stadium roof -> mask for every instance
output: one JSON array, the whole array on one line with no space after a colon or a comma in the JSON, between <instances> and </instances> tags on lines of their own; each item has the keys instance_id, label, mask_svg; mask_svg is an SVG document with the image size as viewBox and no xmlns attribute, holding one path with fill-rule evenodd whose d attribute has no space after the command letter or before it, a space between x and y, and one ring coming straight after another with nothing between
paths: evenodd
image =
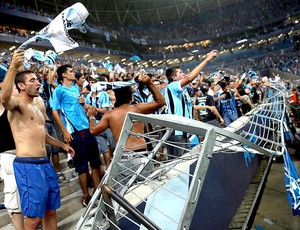
<instances>
[{"instance_id":1,"label":"stadium roof","mask_svg":"<svg viewBox=\"0 0 300 230\"><path fill-rule=\"evenodd\" d=\"M42 0L28 1L25 2L35 4L39 9L43 9L48 12L52 12L57 14L67 7L77 2L80 2L84 4L88 10L90 14L89 20L101 24L110 23L114 23L118 25L129 24L138 24L152 22L156 23L176 19L176 20L196 15L203 11L213 8L217 8L233 2L237 2L237 0L80 0L82 1L74 0L55 0L51 1L47 0Z\"/></svg>"}]
</instances>

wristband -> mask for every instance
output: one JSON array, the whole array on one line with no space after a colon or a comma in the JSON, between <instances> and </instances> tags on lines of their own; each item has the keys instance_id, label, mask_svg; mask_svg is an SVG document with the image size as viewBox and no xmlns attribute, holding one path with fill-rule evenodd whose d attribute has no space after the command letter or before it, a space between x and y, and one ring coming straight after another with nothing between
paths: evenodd
<instances>
[{"instance_id":1,"label":"wristband","mask_svg":"<svg viewBox=\"0 0 300 230\"><path fill-rule=\"evenodd\" d=\"M89 121L94 120L95 120L97 119L93 116L89 116Z\"/></svg>"}]
</instances>

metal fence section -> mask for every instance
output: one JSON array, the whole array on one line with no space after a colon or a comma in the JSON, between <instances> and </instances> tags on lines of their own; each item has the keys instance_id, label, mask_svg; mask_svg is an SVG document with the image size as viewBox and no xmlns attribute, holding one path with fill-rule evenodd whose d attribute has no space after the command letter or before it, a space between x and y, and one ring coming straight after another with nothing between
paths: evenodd
<instances>
[{"instance_id":1,"label":"metal fence section","mask_svg":"<svg viewBox=\"0 0 300 230\"><path fill-rule=\"evenodd\" d=\"M211 183L222 183L222 172L225 179L230 178L237 173L241 175L245 175L240 185L236 178L232 184L228 183L226 190L231 191L238 190L238 195L234 197L233 207L228 210L224 206L222 212L228 212L219 223L213 223L226 228L229 224L240 201L242 196L251 180L259 164L259 156L272 157L282 155L284 150L285 97L283 91L271 86L266 93L264 103L259 105L247 115L240 118L225 129L216 127L197 121L173 115L144 115L132 113L128 113L111 163L101 184L96 191L85 212L81 217L75 229L146 229L136 217L116 200L105 198L101 186L106 186L132 206L155 226L161 229L195 229L195 225L199 226L198 221L205 220L206 213L201 213L198 219L199 212L208 192L214 187ZM125 145L130 135L145 139L151 150L136 152L132 149L140 149L140 145L126 150ZM178 143L169 141L169 136L176 130L187 134L190 140L188 143ZM142 122L151 126L153 130L146 133L136 133L131 129L136 122ZM167 145L183 149L185 153L181 156L175 156L165 151ZM227 200L226 192L217 191L224 194L223 200ZM226 165L231 162L238 165ZM205 209L213 208L213 204ZM251 162L258 162L251 166Z\"/></svg>"}]
</instances>

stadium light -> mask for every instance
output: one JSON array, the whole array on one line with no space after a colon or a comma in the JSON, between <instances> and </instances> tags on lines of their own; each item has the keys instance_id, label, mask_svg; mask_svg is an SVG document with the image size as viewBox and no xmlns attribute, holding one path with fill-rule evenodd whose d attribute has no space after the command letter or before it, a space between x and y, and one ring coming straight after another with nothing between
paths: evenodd
<instances>
[{"instance_id":1,"label":"stadium light","mask_svg":"<svg viewBox=\"0 0 300 230\"><path fill-rule=\"evenodd\" d=\"M249 41L247 39L243 39L236 42L236 44L238 44L243 43Z\"/></svg>"},{"instance_id":2,"label":"stadium light","mask_svg":"<svg viewBox=\"0 0 300 230\"><path fill-rule=\"evenodd\" d=\"M106 60L110 59L109 55L108 57L105 57L105 61Z\"/></svg>"},{"instance_id":3,"label":"stadium light","mask_svg":"<svg viewBox=\"0 0 300 230\"><path fill-rule=\"evenodd\" d=\"M11 51L17 47L15 46L13 46L8 49Z\"/></svg>"},{"instance_id":4,"label":"stadium light","mask_svg":"<svg viewBox=\"0 0 300 230\"><path fill-rule=\"evenodd\" d=\"M126 61L126 58L124 58L120 61L122 62Z\"/></svg>"},{"instance_id":5,"label":"stadium light","mask_svg":"<svg viewBox=\"0 0 300 230\"><path fill-rule=\"evenodd\" d=\"M83 56L85 58L89 56L89 54L87 54Z\"/></svg>"}]
</instances>

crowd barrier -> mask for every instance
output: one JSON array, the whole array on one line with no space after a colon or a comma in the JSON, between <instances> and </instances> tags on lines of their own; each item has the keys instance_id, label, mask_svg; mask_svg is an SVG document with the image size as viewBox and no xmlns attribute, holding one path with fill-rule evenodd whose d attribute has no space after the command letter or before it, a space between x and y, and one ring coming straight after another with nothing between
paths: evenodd
<instances>
[{"instance_id":1,"label":"crowd barrier","mask_svg":"<svg viewBox=\"0 0 300 230\"><path fill-rule=\"evenodd\" d=\"M227 229L262 159L269 159L283 155L285 151L285 131L289 131L285 123L285 99L283 91L275 87L270 87L262 104L224 129L215 127L201 122L172 115L144 115L132 113L128 114L110 167L87 208L77 224L75 229L188 229ZM145 152L140 155L131 150L124 147L129 135L135 135L140 138L144 137L153 147L152 151ZM169 137L175 130L204 139L200 144L190 148L190 143L178 143L169 141ZM148 133L136 133L132 131L132 127L135 122L143 122L151 125L156 128ZM162 148L167 145L176 146L184 150L184 155L176 156L166 153ZM157 160L157 156L163 156L167 158L161 162ZM124 165L124 154L126 157L128 164ZM110 196L110 192L115 195Z\"/></svg>"}]
</instances>

